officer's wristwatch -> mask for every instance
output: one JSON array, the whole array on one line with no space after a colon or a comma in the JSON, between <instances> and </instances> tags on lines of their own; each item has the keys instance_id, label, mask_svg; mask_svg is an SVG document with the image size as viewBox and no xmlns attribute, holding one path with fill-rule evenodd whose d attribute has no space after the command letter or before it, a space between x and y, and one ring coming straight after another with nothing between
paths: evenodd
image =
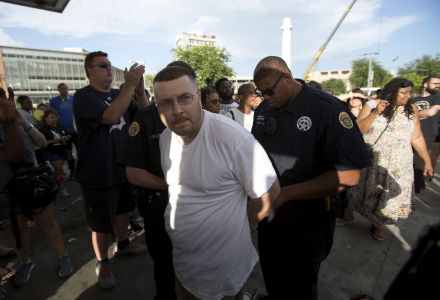
<instances>
[{"instance_id":1,"label":"officer's wristwatch","mask_svg":"<svg viewBox=\"0 0 440 300\"><path fill-rule=\"evenodd\" d=\"M26 128L24 128L25 133L26 132L29 132L33 127L34 129L34 125L30 123L28 127Z\"/></svg>"}]
</instances>

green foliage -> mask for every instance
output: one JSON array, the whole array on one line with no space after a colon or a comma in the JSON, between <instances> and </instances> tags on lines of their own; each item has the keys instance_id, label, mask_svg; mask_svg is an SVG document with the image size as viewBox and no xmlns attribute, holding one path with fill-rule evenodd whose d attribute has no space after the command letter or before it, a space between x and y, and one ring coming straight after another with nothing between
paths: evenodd
<instances>
[{"instance_id":1,"label":"green foliage","mask_svg":"<svg viewBox=\"0 0 440 300\"><path fill-rule=\"evenodd\" d=\"M365 58L359 59L352 62L352 73L349 79L352 87L355 88L368 87L367 79L368 81L368 70L369 60ZM392 79L391 73L384 69L380 63L373 59L372 62L372 68L374 72L373 87L383 87L386 83Z\"/></svg>"},{"instance_id":2,"label":"green foliage","mask_svg":"<svg viewBox=\"0 0 440 300\"><path fill-rule=\"evenodd\" d=\"M343 80L341 79L337 79L331 78L333 79L326 80L321 83L323 90L330 89L332 90L334 95L339 95L345 93L346 93L347 89L345 84Z\"/></svg>"},{"instance_id":3,"label":"green foliage","mask_svg":"<svg viewBox=\"0 0 440 300\"><path fill-rule=\"evenodd\" d=\"M145 84L146 90L147 88L150 92L151 94L153 86L153 82L154 76L151 74L146 74L145 79Z\"/></svg>"},{"instance_id":4,"label":"green foliage","mask_svg":"<svg viewBox=\"0 0 440 300\"><path fill-rule=\"evenodd\" d=\"M431 76L440 76L440 53L433 57L429 55L425 55L418 59L416 59L406 64L404 68L400 68L398 72L399 76L407 79L413 81L415 86L415 90L419 92L421 91L421 84L424 78Z\"/></svg>"},{"instance_id":5,"label":"green foliage","mask_svg":"<svg viewBox=\"0 0 440 300\"><path fill-rule=\"evenodd\" d=\"M210 79L214 82L221 77L229 77L234 75L233 69L226 64L230 61L230 54L223 48L206 45L202 45L190 48L183 48L179 47L172 50L176 56L176 60L184 61L188 63L193 67L197 74L197 85L199 88L205 86L206 79Z\"/></svg>"},{"instance_id":6,"label":"green foliage","mask_svg":"<svg viewBox=\"0 0 440 300\"><path fill-rule=\"evenodd\" d=\"M418 92L421 92L421 86L422 82L425 77L420 75L415 72L406 72L408 73L400 74L398 76L409 80L413 82L414 86L414 88L413 89Z\"/></svg>"}]
</instances>

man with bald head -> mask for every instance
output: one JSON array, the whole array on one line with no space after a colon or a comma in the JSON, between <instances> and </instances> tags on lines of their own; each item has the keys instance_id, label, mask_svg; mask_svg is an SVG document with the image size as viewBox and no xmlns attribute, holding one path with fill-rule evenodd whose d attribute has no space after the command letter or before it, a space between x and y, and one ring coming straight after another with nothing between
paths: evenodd
<instances>
[{"instance_id":1,"label":"man with bald head","mask_svg":"<svg viewBox=\"0 0 440 300\"><path fill-rule=\"evenodd\" d=\"M254 81L260 94L265 98L255 112L252 132L267 152L276 170L281 187L281 192L276 202L277 206L273 218L266 218L259 223L258 240L260 259L267 291L270 299L317 299L317 282L320 265L329 253L332 245L335 225L335 217L329 205L328 197L349 187L357 185L360 177L359 169L367 167L370 162L362 136L352 116L338 99L326 93L309 87L301 80L294 79L290 70L284 61L280 57L270 56L261 60L257 65L254 72Z\"/></svg>"}]
</instances>

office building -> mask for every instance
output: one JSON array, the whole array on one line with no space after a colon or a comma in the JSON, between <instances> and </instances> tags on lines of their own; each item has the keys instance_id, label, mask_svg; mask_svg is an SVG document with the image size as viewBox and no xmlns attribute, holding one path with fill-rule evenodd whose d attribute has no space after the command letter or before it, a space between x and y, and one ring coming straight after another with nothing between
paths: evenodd
<instances>
[{"instance_id":1,"label":"office building","mask_svg":"<svg viewBox=\"0 0 440 300\"><path fill-rule=\"evenodd\" d=\"M69 88L69 93L72 94L78 89L87 85L88 83L84 68L84 59L88 52L80 48L67 48L63 51L36 49L18 47L0 46L0 86L5 89L10 85L14 90L16 95L27 95L31 97L35 103L46 101L52 97L58 95L57 86L62 82L67 84ZM118 87L124 80L124 71L118 68L112 67L114 77L113 86Z\"/></svg>"},{"instance_id":2,"label":"office building","mask_svg":"<svg viewBox=\"0 0 440 300\"><path fill-rule=\"evenodd\" d=\"M351 90L351 85L349 81L350 76L351 74L351 70L320 70L318 71L310 72L307 79L310 81L315 81L319 83L321 83L324 81L331 79L339 79L343 80L347 88L347 90Z\"/></svg>"},{"instance_id":3,"label":"office building","mask_svg":"<svg viewBox=\"0 0 440 300\"><path fill-rule=\"evenodd\" d=\"M181 33L177 35L176 42L176 47L187 48L191 48L195 46L207 45L212 46L219 46L218 40L217 39L215 35L209 35L205 34L200 30L192 30L188 33Z\"/></svg>"}]
</instances>

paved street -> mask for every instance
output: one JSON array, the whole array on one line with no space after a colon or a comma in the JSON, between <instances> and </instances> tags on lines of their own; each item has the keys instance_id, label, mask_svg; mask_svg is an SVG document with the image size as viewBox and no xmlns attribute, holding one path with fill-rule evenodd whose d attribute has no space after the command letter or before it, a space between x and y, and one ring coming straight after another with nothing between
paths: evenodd
<instances>
[{"instance_id":1,"label":"paved street","mask_svg":"<svg viewBox=\"0 0 440 300\"><path fill-rule=\"evenodd\" d=\"M152 261L148 254L138 257L112 258L112 264L117 282L116 288L110 291L103 291L98 287L94 269L94 261L89 232L86 227L79 187L75 181L69 181L66 188L72 195L68 198L60 198L54 203L56 216L63 230L67 252L71 255L75 269L73 275L64 281L56 275L57 265L56 254L38 228L31 229L33 259L36 265L29 283L18 290L9 284L4 285L9 294L9 299L30 299L34 300L47 299L109 299L140 299L151 300L154 295L154 284L152 272ZM424 227L439 220L440 212L440 176L436 175L432 182L428 183L428 187L416 199L416 214L394 226L387 226L386 241L379 242L372 239L369 234L369 223L363 218L357 215L355 221L336 228L335 241L331 254L323 264L320 275L319 293L322 300L342 300L360 292L369 294L377 300L381 298L392 280L409 256L412 247ZM264 293L264 283L258 266L246 285L247 290L258 288ZM0 237L2 244L9 244L8 237L3 231ZM144 243L143 236L136 240L140 243ZM1 265L5 265L8 261L0 260ZM440 171L437 166L437 175Z\"/></svg>"}]
</instances>

